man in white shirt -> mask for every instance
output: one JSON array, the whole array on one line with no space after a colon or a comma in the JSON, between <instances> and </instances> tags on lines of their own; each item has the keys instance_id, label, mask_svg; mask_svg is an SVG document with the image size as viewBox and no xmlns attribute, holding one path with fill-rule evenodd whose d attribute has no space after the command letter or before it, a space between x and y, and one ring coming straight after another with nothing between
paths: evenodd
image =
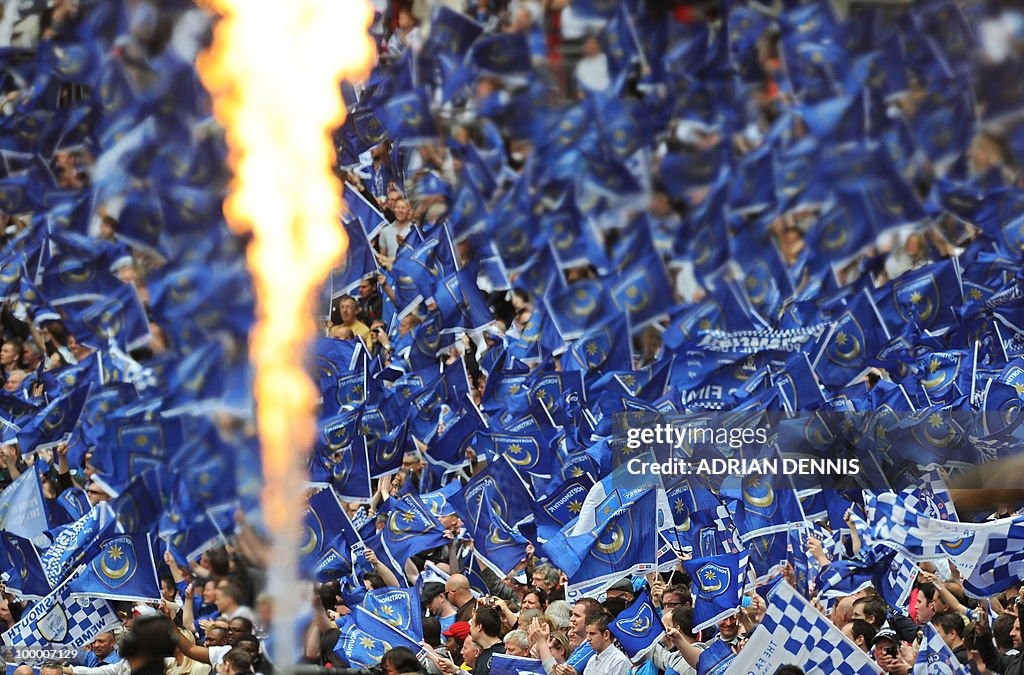
<instances>
[{"instance_id":1,"label":"man in white shirt","mask_svg":"<svg viewBox=\"0 0 1024 675\"><path fill-rule=\"evenodd\" d=\"M237 617L243 617L253 623L257 619L252 609L243 604L245 598L244 593L240 585L232 579L223 579L218 582L216 589L215 602L221 618L229 621Z\"/></svg>"},{"instance_id":2,"label":"man in white shirt","mask_svg":"<svg viewBox=\"0 0 1024 675\"><path fill-rule=\"evenodd\" d=\"M392 209L395 215L395 221L381 229L379 244L382 255L392 262L397 256L401 244L408 236L412 228L412 218L413 212L408 202L404 198L392 202Z\"/></svg>"},{"instance_id":3,"label":"man in white shirt","mask_svg":"<svg viewBox=\"0 0 1024 675\"><path fill-rule=\"evenodd\" d=\"M614 640L608 628L611 618L607 613L603 612L595 616L588 616L586 626L586 639L596 653L589 661L582 675L627 675L631 669L631 663L627 656L613 644Z\"/></svg>"}]
</instances>

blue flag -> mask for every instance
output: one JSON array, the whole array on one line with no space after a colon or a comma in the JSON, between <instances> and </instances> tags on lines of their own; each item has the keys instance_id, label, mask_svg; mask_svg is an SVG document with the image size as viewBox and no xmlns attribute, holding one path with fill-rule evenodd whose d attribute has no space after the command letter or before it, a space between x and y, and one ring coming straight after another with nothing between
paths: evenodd
<instances>
[{"instance_id":1,"label":"blue flag","mask_svg":"<svg viewBox=\"0 0 1024 675\"><path fill-rule=\"evenodd\" d=\"M413 495L406 495L400 498L393 498L386 503L389 509L384 527L380 532L380 537L384 547L393 561L401 568L408 559L419 552L444 545L448 541L443 535L444 529L420 499Z\"/></svg>"},{"instance_id":2,"label":"blue flag","mask_svg":"<svg viewBox=\"0 0 1024 675\"><path fill-rule=\"evenodd\" d=\"M554 536L580 513L587 493L596 481L588 474L582 472L580 476L571 477L563 483L535 502L533 508L539 537L546 540Z\"/></svg>"},{"instance_id":3,"label":"blue flag","mask_svg":"<svg viewBox=\"0 0 1024 675\"><path fill-rule=\"evenodd\" d=\"M75 522L65 527L53 537L53 542L41 553L41 563L46 577L51 586L57 586L71 570L84 560L93 557L98 549L99 543L103 538L113 533L116 523L108 506L100 503Z\"/></svg>"},{"instance_id":4,"label":"blue flag","mask_svg":"<svg viewBox=\"0 0 1024 675\"><path fill-rule=\"evenodd\" d=\"M357 220L363 229L366 238L370 240L374 239L383 227L387 225L387 221L383 214L358 191L346 182L344 190L345 203L348 209L347 224Z\"/></svg>"},{"instance_id":5,"label":"blue flag","mask_svg":"<svg viewBox=\"0 0 1024 675\"><path fill-rule=\"evenodd\" d=\"M698 675L725 675L736 658L729 644L721 640L713 639L705 650L701 652L698 662L697 671Z\"/></svg>"},{"instance_id":6,"label":"blue flag","mask_svg":"<svg viewBox=\"0 0 1024 675\"><path fill-rule=\"evenodd\" d=\"M367 592L363 600L362 606L381 620L405 634L417 640L422 639L423 632L422 625L423 612L418 591L414 589L396 588L382 588Z\"/></svg>"},{"instance_id":7,"label":"blue flag","mask_svg":"<svg viewBox=\"0 0 1024 675\"><path fill-rule=\"evenodd\" d=\"M43 571L38 552L29 540L7 532L0 532L0 567L3 574L5 588L10 592L30 600L38 600L49 594L51 587Z\"/></svg>"},{"instance_id":8,"label":"blue flag","mask_svg":"<svg viewBox=\"0 0 1024 675\"><path fill-rule=\"evenodd\" d=\"M505 521L496 512L491 502L483 501L477 518L469 527L475 543L475 550L481 561L501 576L509 574L525 557L526 546L530 543L516 528Z\"/></svg>"},{"instance_id":9,"label":"blue flag","mask_svg":"<svg viewBox=\"0 0 1024 675\"><path fill-rule=\"evenodd\" d=\"M483 33L483 27L464 13L455 11L445 5L439 5L434 7L434 12L431 18L429 35L425 41L423 53L444 53L454 56L461 57L465 55L478 37Z\"/></svg>"},{"instance_id":10,"label":"blue flag","mask_svg":"<svg viewBox=\"0 0 1024 675\"><path fill-rule=\"evenodd\" d=\"M816 373L825 385L831 387L844 386L856 378L866 367L869 361L889 340L889 333L881 322L874 301L865 293L856 296L833 323L831 329L820 342L813 364Z\"/></svg>"},{"instance_id":11,"label":"blue flag","mask_svg":"<svg viewBox=\"0 0 1024 675\"><path fill-rule=\"evenodd\" d=\"M355 529L344 510L338 496L330 487L309 497L304 520L304 532L300 552L303 567L314 571L329 558L336 567L340 560L348 561L350 549L361 541Z\"/></svg>"},{"instance_id":12,"label":"blue flag","mask_svg":"<svg viewBox=\"0 0 1024 675\"><path fill-rule=\"evenodd\" d=\"M333 651L344 657L350 667L367 668L379 665L384 653L395 647L407 647L417 654L422 651L416 639L400 631L381 620L363 607L355 606L350 614L340 617L337 622L342 631Z\"/></svg>"},{"instance_id":13,"label":"blue flag","mask_svg":"<svg viewBox=\"0 0 1024 675\"><path fill-rule=\"evenodd\" d=\"M378 111L378 117L393 139L405 142L435 137L437 133L434 116L430 108L430 93L424 87L401 93L390 97Z\"/></svg>"},{"instance_id":14,"label":"blue flag","mask_svg":"<svg viewBox=\"0 0 1024 675\"><path fill-rule=\"evenodd\" d=\"M445 324L447 328L461 327L470 331L479 330L491 323L493 319L485 297L476 285L476 270L467 268L455 272L442 280L435 293L434 298Z\"/></svg>"},{"instance_id":15,"label":"blue flag","mask_svg":"<svg viewBox=\"0 0 1024 675\"><path fill-rule=\"evenodd\" d=\"M569 340L583 336L588 330L597 326L607 319L617 314L614 310L615 304L605 283L596 279L578 281L564 290L551 286L544 299L550 315L563 339Z\"/></svg>"},{"instance_id":16,"label":"blue flag","mask_svg":"<svg viewBox=\"0 0 1024 675\"><path fill-rule=\"evenodd\" d=\"M572 344L567 355L569 358L563 358L563 369L568 371L601 372L631 370L633 365L632 342L630 337L629 324L625 315L621 314L610 318L601 324L590 329Z\"/></svg>"},{"instance_id":17,"label":"blue flag","mask_svg":"<svg viewBox=\"0 0 1024 675\"><path fill-rule=\"evenodd\" d=\"M352 371L357 353L357 345L356 341L350 341L321 337L314 342L310 349L311 367L319 379L319 389L323 390L340 377L344 376Z\"/></svg>"},{"instance_id":18,"label":"blue flag","mask_svg":"<svg viewBox=\"0 0 1024 675\"><path fill-rule=\"evenodd\" d=\"M50 234L50 246L46 249L48 253L40 262L44 267L41 277L40 290L55 305L85 300L100 302L126 285L111 273L111 267L121 258L127 255L127 251L108 243L67 232Z\"/></svg>"},{"instance_id":19,"label":"blue flag","mask_svg":"<svg viewBox=\"0 0 1024 675\"><path fill-rule=\"evenodd\" d=\"M604 52L608 60L609 71L613 74L623 71L637 61L643 59L643 52L638 40L636 30L626 2L621 2L615 15L606 25L599 37Z\"/></svg>"},{"instance_id":20,"label":"blue flag","mask_svg":"<svg viewBox=\"0 0 1024 675\"><path fill-rule=\"evenodd\" d=\"M646 488L638 495L631 496L629 491L615 488L597 508L597 513L607 520L588 530L570 530L545 544L545 552L560 561L560 567L570 575L570 589L600 580L607 580L609 585L629 574L647 572L657 564L658 537L656 528L650 526L657 521L657 501L655 488ZM582 518L575 522L580 524Z\"/></svg>"},{"instance_id":21,"label":"blue flag","mask_svg":"<svg viewBox=\"0 0 1024 675\"><path fill-rule=\"evenodd\" d=\"M89 386L81 386L55 399L45 408L37 413L32 420L18 431L17 436L20 452L25 453L51 448L66 441L77 424L89 392Z\"/></svg>"},{"instance_id":22,"label":"blue flag","mask_svg":"<svg viewBox=\"0 0 1024 675\"><path fill-rule=\"evenodd\" d=\"M519 31L488 36L479 40L474 44L471 56L472 62L481 72L501 76L528 74L532 69L531 56L526 34Z\"/></svg>"},{"instance_id":23,"label":"blue flag","mask_svg":"<svg viewBox=\"0 0 1024 675\"><path fill-rule=\"evenodd\" d=\"M72 581L68 587L71 597L99 598L145 602L158 601L161 596L155 561L158 555L150 534L125 534L109 537L100 543L98 553Z\"/></svg>"},{"instance_id":24,"label":"blue flag","mask_svg":"<svg viewBox=\"0 0 1024 675\"><path fill-rule=\"evenodd\" d=\"M30 540L50 529L38 475L35 470L26 470L0 493L0 529Z\"/></svg>"},{"instance_id":25,"label":"blue flag","mask_svg":"<svg viewBox=\"0 0 1024 675\"><path fill-rule=\"evenodd\" d=\"M348 238L348 248L345 264L342 268L332 271L330 279L330 290L332 300L342 295L353 294L363 279L376 275L378 268L376 258L361 222L358 218L342 224Z\"/></svg>"},{"instance_id":26,"label":"blue flag","mask_svg":"<svg viewBox=\"0 0 1024 675\"><path fill-rule=\"evenodd\" d=\"M75 317L89 333L78 335L81 342L90 346L103 347L111 343L116 344L125 354L148 344L150 339L149 323L146 311L133 284L124 283L118 289L104 296L103 300L95 303Z\"/></svg>"},{"instance_id":27,"label":"blue flag","mask_svg":"<svg viewBox=\"0 0 1024 675\"><path fill-rule=\"evenodd\" d=\"M695 601L695 611L693 623L693 632L712 627L720 621L733 615L740 606L746 583L749 554L745 552L690 559L683 562L684 567L691 578Z\"/></svg>"},{"instance_id":28,"label":"blue flag","mask_svg":"<svg viewBox=\"0 0 1024 675\"><path fill-rule=\"evenodd\" d=\"M542 675L546 672L540 660L538 659L515 656L504 654L494 654L491 658L489 672L495 675Z\"/></svg>"},{"instance_id":29,"label":"blue flag","mask_svg":"<svg viewBox=\"0 0 1024 675\"><path fill-rule=\"evenodd\" d=\"M627 655L632 659L655 643L663 636L665 631L658 612L652 602L648 592L644 590L633 602L630 606L618 614L615 619L609 626L609 630L619 641Z\"/></svg>"},{"instance_id":30,"label":"blue flag","mask_svg":"<svg viewBox=\"0 0 1024 675\"><path fill-rule=\"evenodd\" d=\"M612 288L612 295L619 307L628 313L631 331L636 333L655 321L666 316L670 305L667 299L674 297L672 285L667 271L659 255L653 253L638 260L628 269L623 272L621 278Z\"/></svg>"},{"instance_id":31,"label":"blue flag","mask_svg":"<svg viewBox=\"0 0 1024 675\"><path fill-rule=\"evenodd\" d=\"M528 515L533 498L530 491L514 468L503 455L488 463L486 468L478 473L463 487L462 491L452 496L449 500L463 519L473 523L477 521L485 503L490 504L496 514L506 522L517 522Z\"/></svg>"}]
</instances>

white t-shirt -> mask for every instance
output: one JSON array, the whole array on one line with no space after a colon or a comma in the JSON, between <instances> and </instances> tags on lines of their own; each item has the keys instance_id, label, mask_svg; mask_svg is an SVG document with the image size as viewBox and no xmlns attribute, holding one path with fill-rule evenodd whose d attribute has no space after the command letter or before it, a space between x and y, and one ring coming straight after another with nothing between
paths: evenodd
<instances>
[{"instance_id":1,"label":"white t-shirt","mask_svg":"<svg viewBox=\"0 0 1024 675\"><path fill-rule=\"evenodd\" d=\"M386 225L381 231L380 236L380 246L385 257L390 258L396 258L399 248L398 237L407 238L412 228L411 222L405 224L405 226L400 228L397 222Z\"/></svg>"},{"instance_id":2,"label":"white t-shirt","mask_svg":"<svg viewBox=\"0 0 1024 675\"><path fill-rule=\"evenodd\" d=\"M610 77L606 57L603 53L592 57L584 57L577 63L575 71L577 80L584 89L591 91L604 91L610 86Z\"/></svg>"},{"instance_id":3,"label":"white t-shirt","mask_svg":"<svg viewBox=\"0 0 1024 675\"><path fill-rule=\"evenodd\" d=\"M224 645L222 646L213 646L208 648L211 668L214 668L221 663L226 655L233 647L229 645Z\"/></svg>"}]
</instances>

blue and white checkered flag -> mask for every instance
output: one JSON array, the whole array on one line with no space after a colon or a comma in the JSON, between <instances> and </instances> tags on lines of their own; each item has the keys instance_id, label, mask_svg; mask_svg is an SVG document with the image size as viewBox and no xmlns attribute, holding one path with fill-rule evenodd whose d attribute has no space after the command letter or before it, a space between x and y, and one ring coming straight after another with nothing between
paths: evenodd
<instances>
[{"instance_id":1,"label":"blue and white checkered flag","mask_svg":"<svg viewBox=\"0 0 1024 675\"><path fill-rule=\"evenodd\" d=\"M924 632L924 640L919 651L913 670L913 675L968 675L969 671L955 656L942 638L934 629L931 624L926 624Z\"/></svg>"},{"instance_id":2,"label":"blue and white checkered flag","mask_svg":"<svg viewBox=\"0 0 1024 675\"><path fill-rule=\"evenodd\" d=\"M767 611L760 625L756 628L730 668L731 673L772 673L779 665L794 665L802 668L807 675L860 675L881 673L880 669L848 638L827 618L813 607L786 582L782 580L766 598Z\"/></svg>"},{"instance_id":3,"label":"blue and white checkered flag","mask_svg":"<svg viewBox=\"0 0 1024 675\"><path fill-rule=\"evenodd\" d=\"M19 647L38 647L56 645L83 647L92 641L98 635L120 625L116 612L106 600L83 598L70 598L69 584L79 576L84 568L80 567L66 581L24 613L20 621L0 636L4 645Z\"/></svg>"},{"instance_id":4,"label":"blue and white checkered flag","mask_svg":"<svg viewBox=\"0 0 1024 675\"><path fill-rule=\"evenodd\" d=\"M901 492L867 496L871 538L875 544L896 549L915 562L932 561L938 563L952 562L964 576L964 590L972 597L986 597L1006 589L1024 577L1024 516L1015 516L982 523L961 523L931 518L909 507Z\"/></svg>"}]
</instances>

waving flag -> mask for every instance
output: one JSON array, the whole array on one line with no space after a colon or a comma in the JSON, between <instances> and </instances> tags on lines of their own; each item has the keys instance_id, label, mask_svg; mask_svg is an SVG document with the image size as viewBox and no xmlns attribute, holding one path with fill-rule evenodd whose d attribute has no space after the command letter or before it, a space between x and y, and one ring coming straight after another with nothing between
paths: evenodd
<instances>
[{"instance_id":1,"label":"waving flag","mask_svg":"<svg viewBox=\"0 0 1024 675\"><path fill-rule=\"evenodd\" d=\"M672 283L659 255L653 254L639 260L629 269L623 272L621 279L612 287L612 296L621 309L629 313L631 331L636 333L657 319L665 317L668 308L664 300L673 297Z\"/></svg>"},{"instance_id":2,"label":"waving flag","mask_svg":"<svg viewBox=\"0 0 1024 675\"><path fill-rule=\"evenodd\" d=\"M421 654L423 650L418 644L417 639L402 632L393 627L362 607L356 606L350 614L340 617L337 622L342 631L334 648L334 652L343 656L349 667L360 668L368 668L379 664L384 653L395 647L405 647L411 649L414 654Z\"/></svg>"},{"instance_id":3,"label":"waving flag","mask_svg":"<svg viewBox=\"0 0 1024 675\"><path fill-rule=\"evenodd\" d=\"M444 545L448 540L442 536L444 531L440 524L418 497L406 495L400 498L389 500L389 510L384 527L380 533L381 540L390 557L401 567L408 559L419 552Z\"/></svg>"},{"instance_id":4,"label":"waving flag","mask_svg":"<svg viewBox=\"0 0 1024 675\"><path fill-rule=\"evenodd\" d=\"M462 13L443 5L439 5L434 8L430 24L430 32L424 46L427 53L445 53L460 57L464 56L470 47L483 31L483 27L478 23Z\"/></svg>"},{"instance_id":5,"label":"waving flag","mask_svg":"<svg viewBox=\"0 0 1024 675\"><path fill-rule=\"evenodd\" d=\"M955 522L931 518L907 506L906 495L895 493L871 495L866 503L872 538L876 543L896 549L915 561L951 561L964 575L964 591L975 597L986 597L1008 587L1017 581L1024 572L1024 554L1019 543L1024 540L1024 517L1016 516L976 524Z\"/></svg>"},{"instance_id":6,"label":"waving flag","mask_svg":"<svg viewBox=\"0 0 1024 675\"><path fill-rule=\"evenodd\" d=\"M116 522L107 504L100 504L94 507L77 521L65 527L54 537L51 545L44 550L40 556L43 569L47 579L51 586L55 587L82 561L93 556L98 549L100 540L113 533Z\"/></svg>"},{"instance_id":7,"label":"waving flag","mask_svg":"<svg viewBox=\"0 0 1024 675\"><path fill-rule=\"evenodd\" d=\"M36 603L23 614L20 621L2 634L3 643L8 646L29 648L53 645L83 647L92 642L96 636L121 625L120 620L110 604L102 599L79 599L70 596L70 586L77 577L77 572L41 600Z\"/></svg>"},{"instance_id":8,"label":"waving flag","mask_svg":"<svg viewBox=\"0 0 1024 675\"><path fill-rule=\"evenodd\" d=\"M603 372L631 370L633 363L632 345L628 321L624 315L610 317L611 318L589 330L572 344L567 355L568 359L563 360L565 370L589 372Z\"/></svg>"},{"instance_id":9,"label":"waving flag","mask_svg":"<svg viewBox=\"0 0 1024 675\"><path fill-rule=\"evenodd\" d=\"M422 622L423 612L421 607L419 592L415 589L391 588L383 588L369 591L364 598L362 606L381 620L407 635L416 638L423 636Z\"/></svg>"},{"instance_id":10,"label":"waving flag","mask_svg":"<svg viewBox=\"0 0 1024 675\"><path fill-rule=\"evenodd\" d=\"M33 539L47 530L49 526L38 474L35 470L26 470L0 493L0 529L27 539Z\"/></svg>"},{"instance_id":11,"label":"waving flag","mask_svg":"<svg viewBox=\"0 0 1024 675\"><path fill-rule=\"evenodd\" d=\"M534 501L530 491L512 465L504 456L500 456L466 483L461 492L456 494L449 500L463 519L469 522L477 522L485 503L490 505L494 512L506 522L516 523L530 513L530 504Z\"/></svg>"},{"instance_id":12,"label":"waving flag","mask_svg":"<svg viewBox=\"0 0 1024 675\"><path fill-rule=\"evenodd\" d=\"M580 513L589 489L594 485L594 479L588 474L583 473L579 476L571 477L544 497L536 501L533 507L539 536L545 540L554 536Z\"/></svg>"},{"instance_id":13,"label":"waving flag","mask_svg":"<svg viewBox=\"0 0 1024 675\"><path fill-rule=\"evenodd\" d=\"M79 419L89 392L89 386L81 386L55 399L45 408L35 415L33 419L19 430L17 434L19 449L24 453L51 448L68 440Z\"/></svg>"},{"instance_id":14,"label":"waving flag","mask_svg":"<svg viewBox=\"0 0 1024 675\"><path fill-rule=\"evenodd\" d=\"M942 638L936 631L933 625L929 623L924 628L924 639L919 649L913 671L914 675L967 675L969 671L965 664L961 664Z\"/></svg>"},{"instance_id":15,"label":"waving flag","mask_svg":"<svg viewBox=\"0 0 1024 675\"><path fill-rule=\"evenodd\" d=\"M763 672L758 664L764 662L764 655L771 654L771 663L794 665L808 672L823 672L851 675L877 674L881 672L874 662L821 613L812 606L783 580L766 599L767 611L761 623L748 638L747 644L736 658L733 667L742 672Z\"/></svg>"},{"instance_id":16,"label":"waving flag","mask_svg":"<svg viewBox=\"0 0 1024 675\"><path fill-rule=\"evenodd\" d=\"M525 33L519 31L488 36L479 40L474 44L470 58L472 62L481 72L502 76L524 74L532 70L529 45Z\"/></svg>"},{"instance_id":17,"label":"waving flag","mask_svg":"<svg viewBox=\"0 0 1024 675\"><path fill-rule=\"evenodd\" d=\"M745 552L707 557L694 558L684 561L683 565L692 580L695 601L695 610L693 631L697 632L713 626L720 621L733 615L740 606L746 582L749 553Z\"/></svg>"},{"instance_id":18,"label":"waving flag","mask_svg":"<svg viewBox=\"0 0 1024 675\"><path fill-rule=\"evenodd\" d=\"M381 212L372 204L357 190L346 182L344 186L344 192L345 202L348 209L348 226L357 221L362 227L368 241L374 239L383 227L387 225L387 221Z\"/></svg>"},{"instance_id":19,"label":"waving flag","mask_svg":"<svg viewBox=\"0 0 1024 675\"><path fill-rule=\"evenodd\" d=\"M596 509L603 519L597 527L575 533L571 529L564 540L560 537L547 542L544 551L560 560L560 565L570 578L567 596L571 596L585 584L604 582L606 588L626 575L646 572L657 566L658 532L649 524L657 522L657 494L654 488L646 488L639 494L631 495L627 490L615 489ZM577 522L577 528L583 520L582 516Z\"/></svg>"},{"instance_id":20,"label":"waving flag","mask_svg":"<svg viewBox=\"0 0 1024 675\"><path fill-rule=\"evenodd\" d=\"M869 361L891 337L879 317L871 297L862 293L854 298L833 324L831 329L822 340L813 361L814 370L825 385L832 387L845 386L863 372Z\"/></svg>"},{"instance_id":21,"label":"waving flag","mask_svg":"<svg viewBox=\"0 0 1024 675\"><path fill-rule=\"evenodd\" d=\"M706 649L701 652L696 670L699 675L727 675L736 657L729 644L721 640L712 640Z\"/></svg>"},{"instance_id":22,"label":"waving flag","mask_svg":"<svg viewBox=\"0 0 1024 675\"><path fill-rule=\"evenodd\" d=\"M149 534L134 534L130 535L116 535L106 539L100 544L98 553L72 581L67 587L70 597L101 598L142 602L158 601L161 596L155 561L158 557L155 546Z\"/></svg>"},{"instance_id":23,"label":"waving flag","mask_svg":"<svg viewBox=\"0 0 1024 675\"><path fill-rule=\"evenodd\" d=\"M504 521L489 501L483 501L478 517L470 528L475 544L475 550L482 562L502 576L508 575L526 556L526 547L530 542L517 529Z\"/></svg>"},{"instance_id":24,"label":"waving flag","mask_svg":"<svg viewBox=\"0 0 1024 675\"><path fill-rule=\"evenodd\" d=\"M622 645L626 654L632 659L655 643L663 636L665 631L658 612L654 607L648 592L645 590L635 599L631 605L617 615L614 621L609 625L609 629Z\"/></svg>"},{"instance_id":25,"label":"waving flag","mask_svg":"<svg viewBox=\"0 0 1024 675\"><path fill-rule=\"evenodd\" d=\"M316 569L324 564L326 559L349 561L350 552L360 541L358 534L341 505L338 495L330 488L326 488L309 497L304 520L304 532L300 552L302 564L308 568Z\"/></svg>"},{"instance_id":26,"label":"waving flag","mask_svg":"<svg viewBox=\"0 0 1024 675\"><path fill-rule=\"evenodd\" d=\"M39 600L49 594L51 587L43 571L38 552L29 540L7 532L0 532L0 571L3 575L5 588L16 595L31 600Z\"/></svg>"}]
</instances>

